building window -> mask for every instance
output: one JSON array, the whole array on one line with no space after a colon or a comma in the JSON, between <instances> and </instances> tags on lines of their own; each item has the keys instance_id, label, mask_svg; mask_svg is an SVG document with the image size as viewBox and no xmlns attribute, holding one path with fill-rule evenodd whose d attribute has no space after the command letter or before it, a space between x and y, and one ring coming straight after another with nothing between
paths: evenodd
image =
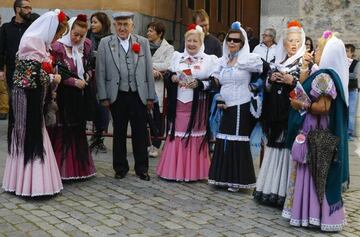
<instances>
[{"instance_id":1,"label":"building window","mask_svg":"<svg viewBox=\"0 0 360 237\"><path fill-rule=\"evenodd\" d=\"M193 11L195 8L195 1L193 0L187 0L187 4L188 8L192 9Z\"/></svg>"},{"instance_id":2,"label":"building window","mask_svg":"<svg viewBox=\"0 0 360 237\"><path fill-rule=\"evenodd\" d=\"M205 10L208 14L210 17L211 13L211 7L210 0L205 0Z\"/></svg>"},{"instance_id":3,"label":"building window","mask_svg":"<svg viewBox=\"0 0 360 237\"><path fill-rule=\"evenodd\" d=\"M220 22L222 21L222 2L221 0L217 0L217 21Z\"/></svg>"}]
</instances>

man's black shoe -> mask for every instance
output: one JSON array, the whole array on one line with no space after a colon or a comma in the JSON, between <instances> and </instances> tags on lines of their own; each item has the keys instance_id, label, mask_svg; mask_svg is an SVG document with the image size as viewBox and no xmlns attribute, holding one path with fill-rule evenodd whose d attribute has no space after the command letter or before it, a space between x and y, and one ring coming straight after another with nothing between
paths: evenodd
<instances>
[{"instance_id":1,"label":"man's black shoe","mask_svg":"<svg viewBox=\"0 0 360 237\"><path fill-rule=\"evenodd\" d=\"M144 173L142 174L137 174L137 175L141 180L150 181L150 177L148 173Z\"/></svg>"},{"instance_id":2,"label":"man's black shoe","mask_svg":"<svg viewBox=\"0 0 360 237\"><path fill-rule=\"evenodd\" d=\"M114 178L117 179L121 179L125 178L126 174L127 173L115 173L115 174Z\"/></svg>"}]
</instances>

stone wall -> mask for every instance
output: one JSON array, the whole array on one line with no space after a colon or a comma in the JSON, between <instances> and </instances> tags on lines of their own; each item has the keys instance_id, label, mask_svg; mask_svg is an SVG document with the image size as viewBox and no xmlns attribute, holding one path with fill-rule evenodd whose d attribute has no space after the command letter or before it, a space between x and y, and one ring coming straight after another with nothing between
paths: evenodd
<instances>
[{"instance_id":1,"label":"stone wall","mask_svg":"<svg viewBox=\"0 0 360 237\"><path fill-rule=\"evenodd\" d=\"M306 35L312 38L316 45L316 39L321 36L322 32L326 30L332 30L340 33L339 36L345 43L351 43L355 45L356 49L356 57L360 59L360 0L270 0L262 0L261 5L260 32L263 32L264 29L271 26L277 30L277 38L279 38L282 30L286 25L289 20L296 19L300 21L304 28ZM357 135L360 136L360 103L358 103L357 124Z\"/></svg>"},{"instance_id":2,"label":"stone wall","mask_svg":"<svg viewBox=\"0 0 360 237\"><path fill-rule=\"evenodd\" d=\"M303 24L306 35L314 39L319 37L323 31L328 30L336 31L340 33L340 38L346 43L351 43L355 45L357 49L357 56L360 56L360 0L270 0L261 0L261 32L267 27L271 26L277 29L279 38L282 29L284 28L289 20L296 19L300 21Z\"/></svg>"}]
</instances>

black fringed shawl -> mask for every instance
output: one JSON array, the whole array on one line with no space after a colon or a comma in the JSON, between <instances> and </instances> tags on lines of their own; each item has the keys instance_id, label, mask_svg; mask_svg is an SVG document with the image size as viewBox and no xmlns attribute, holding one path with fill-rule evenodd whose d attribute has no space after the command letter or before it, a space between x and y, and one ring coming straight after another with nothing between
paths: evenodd
<instances>
[{"instance_id":1,"label":"black fringed shawl","mask_svg":"<svg viewBox=\"0 0 360 237\"><path fill-rule=\"evenodd\" d=\"M49 79L48 74L41 69L41 65L39 62L31 60L17 60L16 68L14 74L14 84L16 88L13 93L13 110L9 118L8 141L8 151L10 155L12 146L15 150L15 154L19 155L21 149L23 149L24 160L25 164L34 159L39 157L43 162L45 151L43 145L43 135L44 119L43 115L44 105L44 99L46 92L46 83ZM24 118L26 124L21 124ZM26 128L23 132L22 126ZM14 138L15 144L12 144Z\"/></svg>"},{"instance_id":2,"label":"black fringed shawl","mask_svg":"<svg viewBox=\"0 0 360 237\"><path fill-rule=\"evenodd\" d=\"M187 139L185 144L188 145L188 139L190 138L191 134L193 128L200 128L202 123L204 122L203 119L205 119L206 127L206 134L202 143L203 146L209 140L210 136L210 130L208 121L209 107L209 98L206 91L203 91L202 83L199 79L198 82L199 86L194 89L192 104L191 113L189 122L187 126L187 130L183 139ZM167 130L170 131L170 140L172 141L175 137L175 128L176 114L177 96L177 92L178 84L172 82L171 77L176 74L168 70L165 74L164 79L165 85L167 89L168 102L167 106L168 106L167 112L168 111L167 117L168 125ZM204 99L205 103L199 103L199 99ZM205 112L205 118L202 118L202 116ZM196 120L196 115L198 117ZM195 120L197 122L195 125Z\"/></svg>"},{"instance_id":3,"label":"black fringed shawl","mask_svg":"<svg viewBox=\"0 0 360 237\"><path fill-rule=\"evenodd\" d=\"M57 91L58 117L58 126L62 128L62 139L63 144L62 157L62 162L66 157L66 155L72 145L75 144L76 152L76 158L80 160L83 164L88 161L88 145L82 137L85 136L86 125L85 112L85 102L84 91L76 87L67 86L60 82ZM69 71L66 71L66 66L58 72L62 77L62 82L70 78L73 75L69 75Z\"/></svg>"},{"instance_id":4,"label":"black fringed shawl","mask_svg":"<svg viewBox=\"0 0 360 237\"><path fill-rule=\"evenodd\" d=\"M272 81L270 91L265 91L264 95L262 119L263 123L263 129L268 141L267 145L270 147L281 148L285 148L285 141L288 121L288 117L290 105L289 94L293 88L293 86L275 82ZM296 67L296 71L290 72L294 77L298 77L299 69L300 68ZM295 66L299 63L299 59L287 67L291 68ZM268 76L271 77L271 71ZM280 137L284 134L281 140Z\"/></svg>"}]
</instances>

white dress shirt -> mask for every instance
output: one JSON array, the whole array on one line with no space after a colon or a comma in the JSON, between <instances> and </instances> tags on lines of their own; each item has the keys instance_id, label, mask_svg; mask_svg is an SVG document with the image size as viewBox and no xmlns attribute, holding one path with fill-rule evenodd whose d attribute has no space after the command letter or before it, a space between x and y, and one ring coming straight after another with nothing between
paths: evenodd
<instances>
[{"instance_id":1,"label":"white dress shirt","mask_svg":"<svg viewBox=\"0 0 360 237\"><path fill-rule=\"evenodd\" d=\"M129 41L130 37L130 33L128 37L128 38L124 40L119 37L118 37L120 44L123 48L126 53L127 53L129 49L129 45L130 43Z\"/></svg>"}]
</instances>

